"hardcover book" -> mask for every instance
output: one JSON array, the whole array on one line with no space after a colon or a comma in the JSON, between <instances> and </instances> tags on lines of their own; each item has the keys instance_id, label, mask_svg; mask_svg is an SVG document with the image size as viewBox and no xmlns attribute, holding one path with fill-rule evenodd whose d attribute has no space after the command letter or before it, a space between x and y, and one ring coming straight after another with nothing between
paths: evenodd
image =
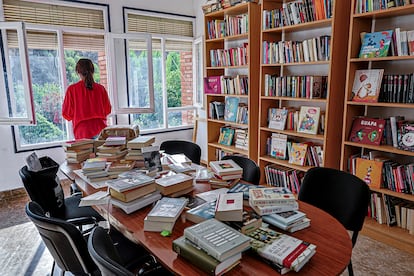
<instances>
[{"instance_id":1,"label":"hardcover book","mask_svg":"<svg viewBox=\"0 0 414 276\"><path fill-rule=\"evenodd\" d=\"M288 226L296 222L301 220L306 217L306 214L300 211L296 210L297 211L289 211L271 214L264 216L264 218L269 218L278 222L282 225L287 226Z\"/></svg>"},{"instance_id":2,"label":"hardcover book","mask_svg":"<svg viewBox=\"0 0 414 276\"><path fill-rule=\"evenodd\" d=\"M259 188L259 186L257 185L250 184L238 182L237 184L236 184L227 191L227 193L237 193L242 192L243 194L243 199L249 199L249 190L255 188Z\"/></svg>"},{"instance_id":3,"label":"hardcover book","mask_svg":"<svg viewBox=\"0 0 414 276\"><path fill-rule=\"evenodd\" d=\"M292 142L293 143L288 143L289 163L298 165L303 166L306 164L306 160L308 148L308 144L306 143Z\"/></svg>"},{"instance_id":4,"label":"hardcover book","mask_svg":"<svg viewBox=\"0 0 414 276\"><path fill-rule=\"evenodd\" d=\"M148 194L152 193L156 191L156 187L154 183L152 182L153 183L149 184L129 190L123 192L119 192L109 187L109 191L112 197L121 201L125 202L129 202L136 199L140 198Z\"/></svg>"},{"instance_id":5,"label":"hardcover book","mask_svg":"<svg viewBox=\"0 0 414 276\"><path fill-rule=\"evenodd\" d=\"M269 108L268 121L269 121L268 126L270 128L281 130L284 130L288 113L288 110L283 108Z\"/></svg>"},{"instance_id":6,"label":"hardcover book","mask_svg":"<svg viewBox=\"0 0 414 276\"><path fill-rule=\"evenodd\" d=\"M362 43L359 55L359 58L366 58L385 57L388 55L388 51L392 40L393 30L385 30L387 31L382 31L370 33L365 34L362 39Z\"/></svg>"},{"instance_id":7,"label":"hardcover book","mask_svg":"<svg viewBox=\"0 0 414 276\"><path fill-rule=\"evenodd\" d=\"M382 178L382 174L383 162L381 161L372 160L360 158L356 158L356 176L363 180L366 183L371 187L377 188L381 188Z\"/></svg>"},{"instance_id":8,"label":"hardcover book","mask_svg":"<svg viewBox=\"0 0 414 276\"><path fill-rule=\"evenodd\" d=\"M249 203L251 207L258 215L262 216L271 214L276 213L299 210L298 209L298 204L295 200L295 202L292 202L292 204L275 205L263 206L256 206L252 204Z\"/></svg>"},{"instance_id":9,"label":"hardcover book","mask_svg":"<svg viewBox=\"0 0 414 276\"><path fill-rule=\"evenodd\" d=\"M203 250L208 254L219 261L223 261L230 257L242 252L250 248L250 238L227 225L213 218L202 222L184 229L184 236Z\"/></svg>"},{"instance_id":10,"label":"hardcover book","mask_svg":"<svg viewBox=\"0 0 414 276\"><path fill-rule=\"evenodd\" d=\"M218 143L219 143L223 145L229 146L233 144L233 138L235 133L235 129L230 127L224 127L220 128L220 133Z\"/></svg>"},{"instance_id":11,"label":"hardcover book","mask_svg":"<svg viewBox=\"0 0 414 276\"><path fill-rule=\"evenodd\" d=\"M195 223L199 223L205 220L212 218L214 218L215 214L216 201L212 201L210 202L206 202L194 208L190 209L186 211L186 219Z\"/></svg>"},{"instance_id":12,"label":"hardcover book","mask_svg":"<svg viewBox=\"0 0 414 276\"><path fill-rule=\"evenodd\" d=\"M284 187L274 187L270 188L257 188L249 190L249 204L256 206L264 206L280 204L291 204L296 201L295 197L290 190Z\"/></svg>"},{"instance_id":13,"label":"hardcover book","mask_svg":"<svg viewBox=\"0 0 414 276\"><path fill-rule=\"evenodd\" d=\"M156 179L155 181L157 188L163 195L167 195L192 187L193 183L193 178L190 176L186 174L182 173L178 173L176 174L175 174Z\"/></svg>"},{"instance_id":14,"label":"hardcover book","mask_svg":"<svg viewBox=\"0 0 414 276\"><path fill-rule=\"evenodd\" d=\"M230 175L241 174L243 173L243 169L236 163L233 160L229 159L228 160L210 161L209 165L213 172L216 174L221 176L226 175Z\"/></svg>"},{"instance_id":15,"label":"hardcover book","mask_svg":"<svg viewBox=\"0 0 414 276\"><path fill-rule=\"evenodd\" d=\"M123 174L125 177L125 175L129 175L129 177L115 179L113 180L107 181L107 185L112 189L116 191L121 193L122 192L130 190L147 185L154 182L153 178L142 173L137 173L127 172L130 174Z\"/></svg>"},{"instance_id":16,"label":"hardcover book","mask_svg":"<svg viewBox=\"0 0 414 276\"><path fill-rule=\"evenodd\" d=\"M225 105L224 120L227 121L232 122L236 122L237 118L238 109L240 100L238 97L226 97L225 100Z\"/></svg>"},{"instance_id":17,"label":"hardcover book","mask_svg":"<svg viewBox=\"0 0 414 276\"><path fill-rule=\"evenodd\" d=\"M414 123L405 123L401 125L400 130L400 134L397 140L398 142L398 148L409 151L414 151Z\"/></svg>"},{"instance_id":18,"label":"hardcover book","mask_svg":"<svg viewBox=\"0 0 414 276\"><path fill-rule=\"evenodd\" d=\"M285 160L287 156L287 135L278 133L272 133L271 140L270 155L275 158Z\"/></svg>"},{"instance_id":19,"label":"hardcover book","mask_svg":"<svg viewBox=\"0 0 414 276\"><path fill-rule=\"evenodd\" d=\"M148 136L139 136L127 142L127 147L131 149L140 149L144 147L147 147L151 145L155 142L155 136L151 136L147 135Z\"/></svg>"},{"instance_id":20,"label":"hardcover book","mask_svg":"<svg viewBox=\"0 0 414 276\"><path fill-rule=\"evenodd\" d=\"M215 215L215 219L222 221L243 221L243 193L239 192L240 193L233 193L219 194L216 202Z\"/></svg>"},{"instance_id":21,"label":"hardcover book","mask_svg":"<svg viewBox=\"0 0 414 276\"><path fill-rule=\"evenodd\" d=\"M298 128L297 131L299 132L313 134L317 134L319 125L320 109L319 107L318 107L301 106L299 114Z\"/></svg>"},{"instance_id":22,"label":"hardcover book","mask_svg":"<svg viewBox=\"0 0 414 276\"><path fill-rule=\"evenodd\" d=\"M353 120L351 131L349 137L349 141L358 143L376 145L380 145L383 135L385 124L385 119L379 119L364 117L358 117Z\"/></svg>"},{"instance_id":23,"label":"hardcover book","mask_svg":"<svg viewBox=\"0 0 414 276\"><path fill-rule=\"evenodd\" d=\"M190 241L183 236L173 241L173 250L180 256L209 274L210 275L221 275L228 271L237 265L240 261L242 256L241 253L238 253L221 262L206 253L200 248Z\"/></svg>"},{"instance_id":24,"label":"hardcover book","mask_svg":"<svg viewBox=\"0 0 414 276\"><path fill-rule=\"evenodd\" d=\"M368 69L364 70L356 70L354 80L352 91L353 96L352 97L352 101L361 102L378 102L378 99L380 91L383 73L384 73L384 69Z\"/></svg>"},{"instance_id":25,"label":"hardcover book","mask_svg":"<svg viewBox=\"0 0 414 276\"><path fill-rule=\"evenodd\" d=\"M247 234L252 239L251 244L252 248L257 254L270 261L291 269L297 272L305 265L316 252L316 245L308 243L283 233L277 232L267 228L260 228Z\"/></svg>"},{"instance_id":26,"label":"hardcover book","mask_svg":"<svg viewBox=\"0 0 414 276\"><path fill-rule=\"evenodd\" d=\"M176 198L162 197L156 204L148 214L147 217L148 220L168 222L175 222L181 213L184 209L189 199L183 198Z\"/></svg>"},{"instance_id":27,"label":"hardcover book","mask_svg":"<svg viewBox=\"0 0 414 276\"><path fill-rule=\"evenodd\" d=\"M220 94L222 93L220 76L210 76L204 78L204 93L207 94Z\"/></svg>"},{"instance_id":28,"label":"hardcover book","mask_svg":"<svg viewBox=\"0 0 414 276\"><path fill-rule=\"evenodd\" d=\"M112 205L122 209L127 215L155 202L161 198L161 195L158 190L154 192L146 195L142 197L126 203L126 202L121 201L111 197L111 201Z\"/></svg>"}]
</instances>

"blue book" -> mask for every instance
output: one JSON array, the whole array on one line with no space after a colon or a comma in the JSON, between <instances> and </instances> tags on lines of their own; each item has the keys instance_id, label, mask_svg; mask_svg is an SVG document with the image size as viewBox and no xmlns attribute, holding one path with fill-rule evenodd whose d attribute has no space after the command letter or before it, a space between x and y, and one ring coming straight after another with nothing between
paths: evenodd
<instances>
[{"instance_id":1,"label":"blue book","mask_svg":"<svg viewBox=\"0 0 414 276\"><path fill-rule=\"evenodd\" d=\"M199 223L205 220L212 218L214 218L215 214L215 210L216 202L215 200L213 201L204 203L194 208L190 209L186 211L186 219L187 219L195 223Z\"/></svg>"},{"instance_id":2,"label":"blue book","mask_svg":"<svg viewBox=\"0 0 414 276\"><path fill-rule=\"evenodd\" d=\"M289 226L305 218L306 214L302 212L296 210L294 211L290 211L278 213L271 214L262 216L263 221L264 221L270 224L278 227L282 229L286 229Z\"/></svg>"},{"instance_id":3,"label":"blue book","mask_svg":"<svg viewBox=\"0 0 414 276\"><path fill-rule=\"evenodd\" d=\"M243 183L239 182L227 191L227 193L235 193L242 192L243 194L243 199L249 199L249 190L253 188L257 188L261 187L257 185Z\"/></svg>"},{"instance_id":4,"label":"blue book","mask_svg":"<svg viewBox=\"0 0 414 276\"><path fill-rule=\"evenodd\" d=\"M236 122L237 118L238 109L240 100L238 97L226 97L225 102L225 108L224 119L225 121Z\"/></svg>"},{"instance_id":5,"label":"blue book","mask_svg":"<svg viewBox=\"0 0 414 276\"><path fill-rule=\"evenodd\" d=\"M362 43L359 55L359 58L366 58L383 57L387 56L391 41L393 32L393 30L382 31L369 33L365 34L362 40Z\"/></svg>"}]
</instances>

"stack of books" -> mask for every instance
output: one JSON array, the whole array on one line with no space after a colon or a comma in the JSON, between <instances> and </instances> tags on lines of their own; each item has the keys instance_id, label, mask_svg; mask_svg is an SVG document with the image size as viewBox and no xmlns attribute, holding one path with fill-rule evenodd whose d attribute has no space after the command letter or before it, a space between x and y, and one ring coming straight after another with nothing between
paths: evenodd
<instances>
[{"instance_id":1,"label":"stack of books","mask_svg":"<svg viewBox=\"0 0 414 276\"><path fill-rule=\"evenodd\" d=\"M118 136L111 136L106 138L105 143L102 145L97 147L97 151L96 154L98 157L102 157L107 159L109 161L114 161L121 160L127 154L126 143L126 137Z\"/></svg>"},{"instance_id":2,"label":"stack of books","mask_svg":"<svg viewBox=\"0 0 414 276\"><path fill-rule=\"evenodd\" d=\"M73 140L64 142L62 146L65 152L67 163L80 163L88 159L93 152L94 146L94 140L92 139L79 139L77 140Z\"/></svg>"},{"instance_id":3,"label":"stack of books","mask_svg":"<svg viewBox=\"0 0 414 276\"><path fill-rule=\"evenodd\" d=\"M97 157L95 158L90 158L86 160L85 161L82 166L81 170L84 176L91 182L98 182L116 178L118 177L118 172L108 172L108 169L110 165L110 162L107 162L106 158L103 158Z\"/></svg>"},{"instance_id":4,"label":"stack of books","mask_svg":"<svg viewBox=\"0 0 414 276\"><path fill-rule=\"evenodd\" d=\"M249 141L248 136L248 129L238 128L235 131L235 147L244 150L248 150Z\"/></svg>"},{"instance_id":5,"label":"stack of books","mask_svg":"<svg viewBox=\"0 0 414 276\"><path fill-rule=\"evenodd\" d=\"M211 160L209 164L212 171L215 175L218 178L222 180L240 179L242 177L243 169L236 163L233 160L229 159L228 160L212 161Z\"/></svg>"},{"instance_id":6,"label":"stack of books","mask_svg":"<svg viewBox=\"0 0 414 276\"><path fill-rule=\"evenodd\" d=\"M171 232L174 226L177 219L178 219L185 207L189 200L185 198L176 198L162 197L156 204L153 208L144 219L144 231L148 231L157 232L167 231Z\"/></svg>"},{"instance_id":7,"label":"stack of books","mask_svg":"<svg viewBox=\"0 0 414 276\"><path fill-rule=\"evenodd\" d=\"M243 193L229 193L219 194L216 201L215 214L215 219L222 221L237 221L241 222L243 219Z\"/></svg>"},{"instance_id":8,"label":"stack of books","mask_svg":"<svg viewBox=\"0 0 414 276\"><path fill-rule=\"evenodd\" d=\"M193 177L190 176L183 173L177 173L159 178L155 180L157 190L159 190L162 195L170 197L178 197L190 193L193 189Z\"/></svg>"},{"instance_id":9,"label":"stack of books","mask_svg":"<svg viewBox=\"0 0 414 276\"><path fill-rule=\"evenodd\" d=\"M142 152L142 148L150 146L155 142L155 136L139 136L127 142L127 153L125 157L126 160L143 161L144 159Z\"/></svg>"},{"instance_id":10,"label":"stack of books","mask_svg":"<svg viewBox=\"0 0 414 276\"><path fill-rule=\"evenodd\" d=\"M239 264L242 256L242 252L250 248L250 238L227 225L213 218L187 228L183 231L185 235L173 241L173 249L179 255L196 266L212 275L221 275L230 270L238 264Z\"/></svg>"}]
</instances>

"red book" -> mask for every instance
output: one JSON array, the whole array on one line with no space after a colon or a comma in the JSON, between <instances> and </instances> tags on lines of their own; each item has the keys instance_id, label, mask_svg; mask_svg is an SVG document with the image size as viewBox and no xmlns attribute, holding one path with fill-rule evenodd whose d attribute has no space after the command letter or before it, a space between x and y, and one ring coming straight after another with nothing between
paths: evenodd
<instances>
[{"instance_id":1,"label":"red book","mask_svg":"<svg viewBox=\"0 0 414 276\"><path fill-rule=\"evenodd\" d=\"M221 85L220 76L210 76L204 78L204 90L205 94L221 94Z\"/></svg>"},{"instance_id":2,"label":"red book","mask_svg":"<svg viewBox=\"0 0 414 276\"><path fill-rule=\"evenodd\" d=\"M380 145L382 138L385 125L385 119L379 119L364 117L359 117L354 119L352 126L351 133L350 131L349 141L358 143L376 145Z\"/></svg>"}]
</instances>

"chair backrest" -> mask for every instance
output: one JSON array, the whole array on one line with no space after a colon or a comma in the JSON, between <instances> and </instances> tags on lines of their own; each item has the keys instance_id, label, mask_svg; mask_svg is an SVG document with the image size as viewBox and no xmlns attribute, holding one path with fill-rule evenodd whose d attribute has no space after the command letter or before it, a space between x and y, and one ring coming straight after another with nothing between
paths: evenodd
<instances>
[{"instance_id":1,"label":"chair backrest","mask_svg":"<svg viewBox=\"0 0 414 276\"><path fill-rule=\"evenodd\" d=\"M54 217L63 217L65 212L64 197L64 193L59 180L57 178L57 173L59 166L57 163L48 157L42 157L40 160L44 169L37 172L30 171L26 165L19 170L19 174L26 190L31 200L37 202L45 212L49 212L50 215Z\"/></svg>"},{"instance_id":2,"label":"chair backrest","mask_svg":"<svg viewBox=\"0 0 414 276\"><path fill-rule=\"evenodd\" d=\"M99 268L103 276L112 275L126 275L124 276L135 275L125 268L122 264L121 258L118 253L117 249L115 247L111 238L107 232L103 228L98 226L93 229L89 237L88 242L88 249L91 256L94 261Z\"/></svg>"},{"instance_id":3,"label":"chair backrest","mask_svg":"<svg viewBox=\"0 0 414 276\"><path fill-rule=\"evenodd\" d=\"M243 168L243 170L242 179L253 184L258 185L260 182L260 169L256 163L252 160L248 158L243 156L231 155L227 155L222 158L222 160L224 160L231 159L241 167Z\"/></svg>"},{"instance_id":4,"label":"chair backrest","mask_svg":"<svg viewBox=\"0 0 414 276\"><path fill-rule=\"evenodd\" d=\"M189 141L181 140L169 140L161 143L160 148L160 150L164 150L166 154L178 154L182 153L186 155L192 162L196 164L200 164L201 158L201 150L200 146L195 143Z\"/></svg>"},{"instance_id":5,"label":"chair backrest","mask_svg":"<svg viewBox=\"0 0 414 276\"><path fill-rule=\"evenodd\" d=\"M315 167L307 171L305 175L299 190L298 199L320 208L333 216L348 230L353 231L357 234L362 228L369 204L370 192L368 185L364 181L352 174L335 169ZM356 235L353 239L353 245L356 241Z\"/></svg>"},{"instance_id":6,"label":"chair backrest","mask_svg":"<svg viewBox=\"0 0 414 276\"><path fill-rule=\"evenodd\" d=\"M35 202L29 202L26 206L25 210L27 215L35 225L43 241L53 257L58 266L64 271L68 271L75 275L86 274L94 274L99 270L88 253L87 244L79 229L74 225L60 219L47 217L40 205Z\"/></svg>"}]
</instances>

